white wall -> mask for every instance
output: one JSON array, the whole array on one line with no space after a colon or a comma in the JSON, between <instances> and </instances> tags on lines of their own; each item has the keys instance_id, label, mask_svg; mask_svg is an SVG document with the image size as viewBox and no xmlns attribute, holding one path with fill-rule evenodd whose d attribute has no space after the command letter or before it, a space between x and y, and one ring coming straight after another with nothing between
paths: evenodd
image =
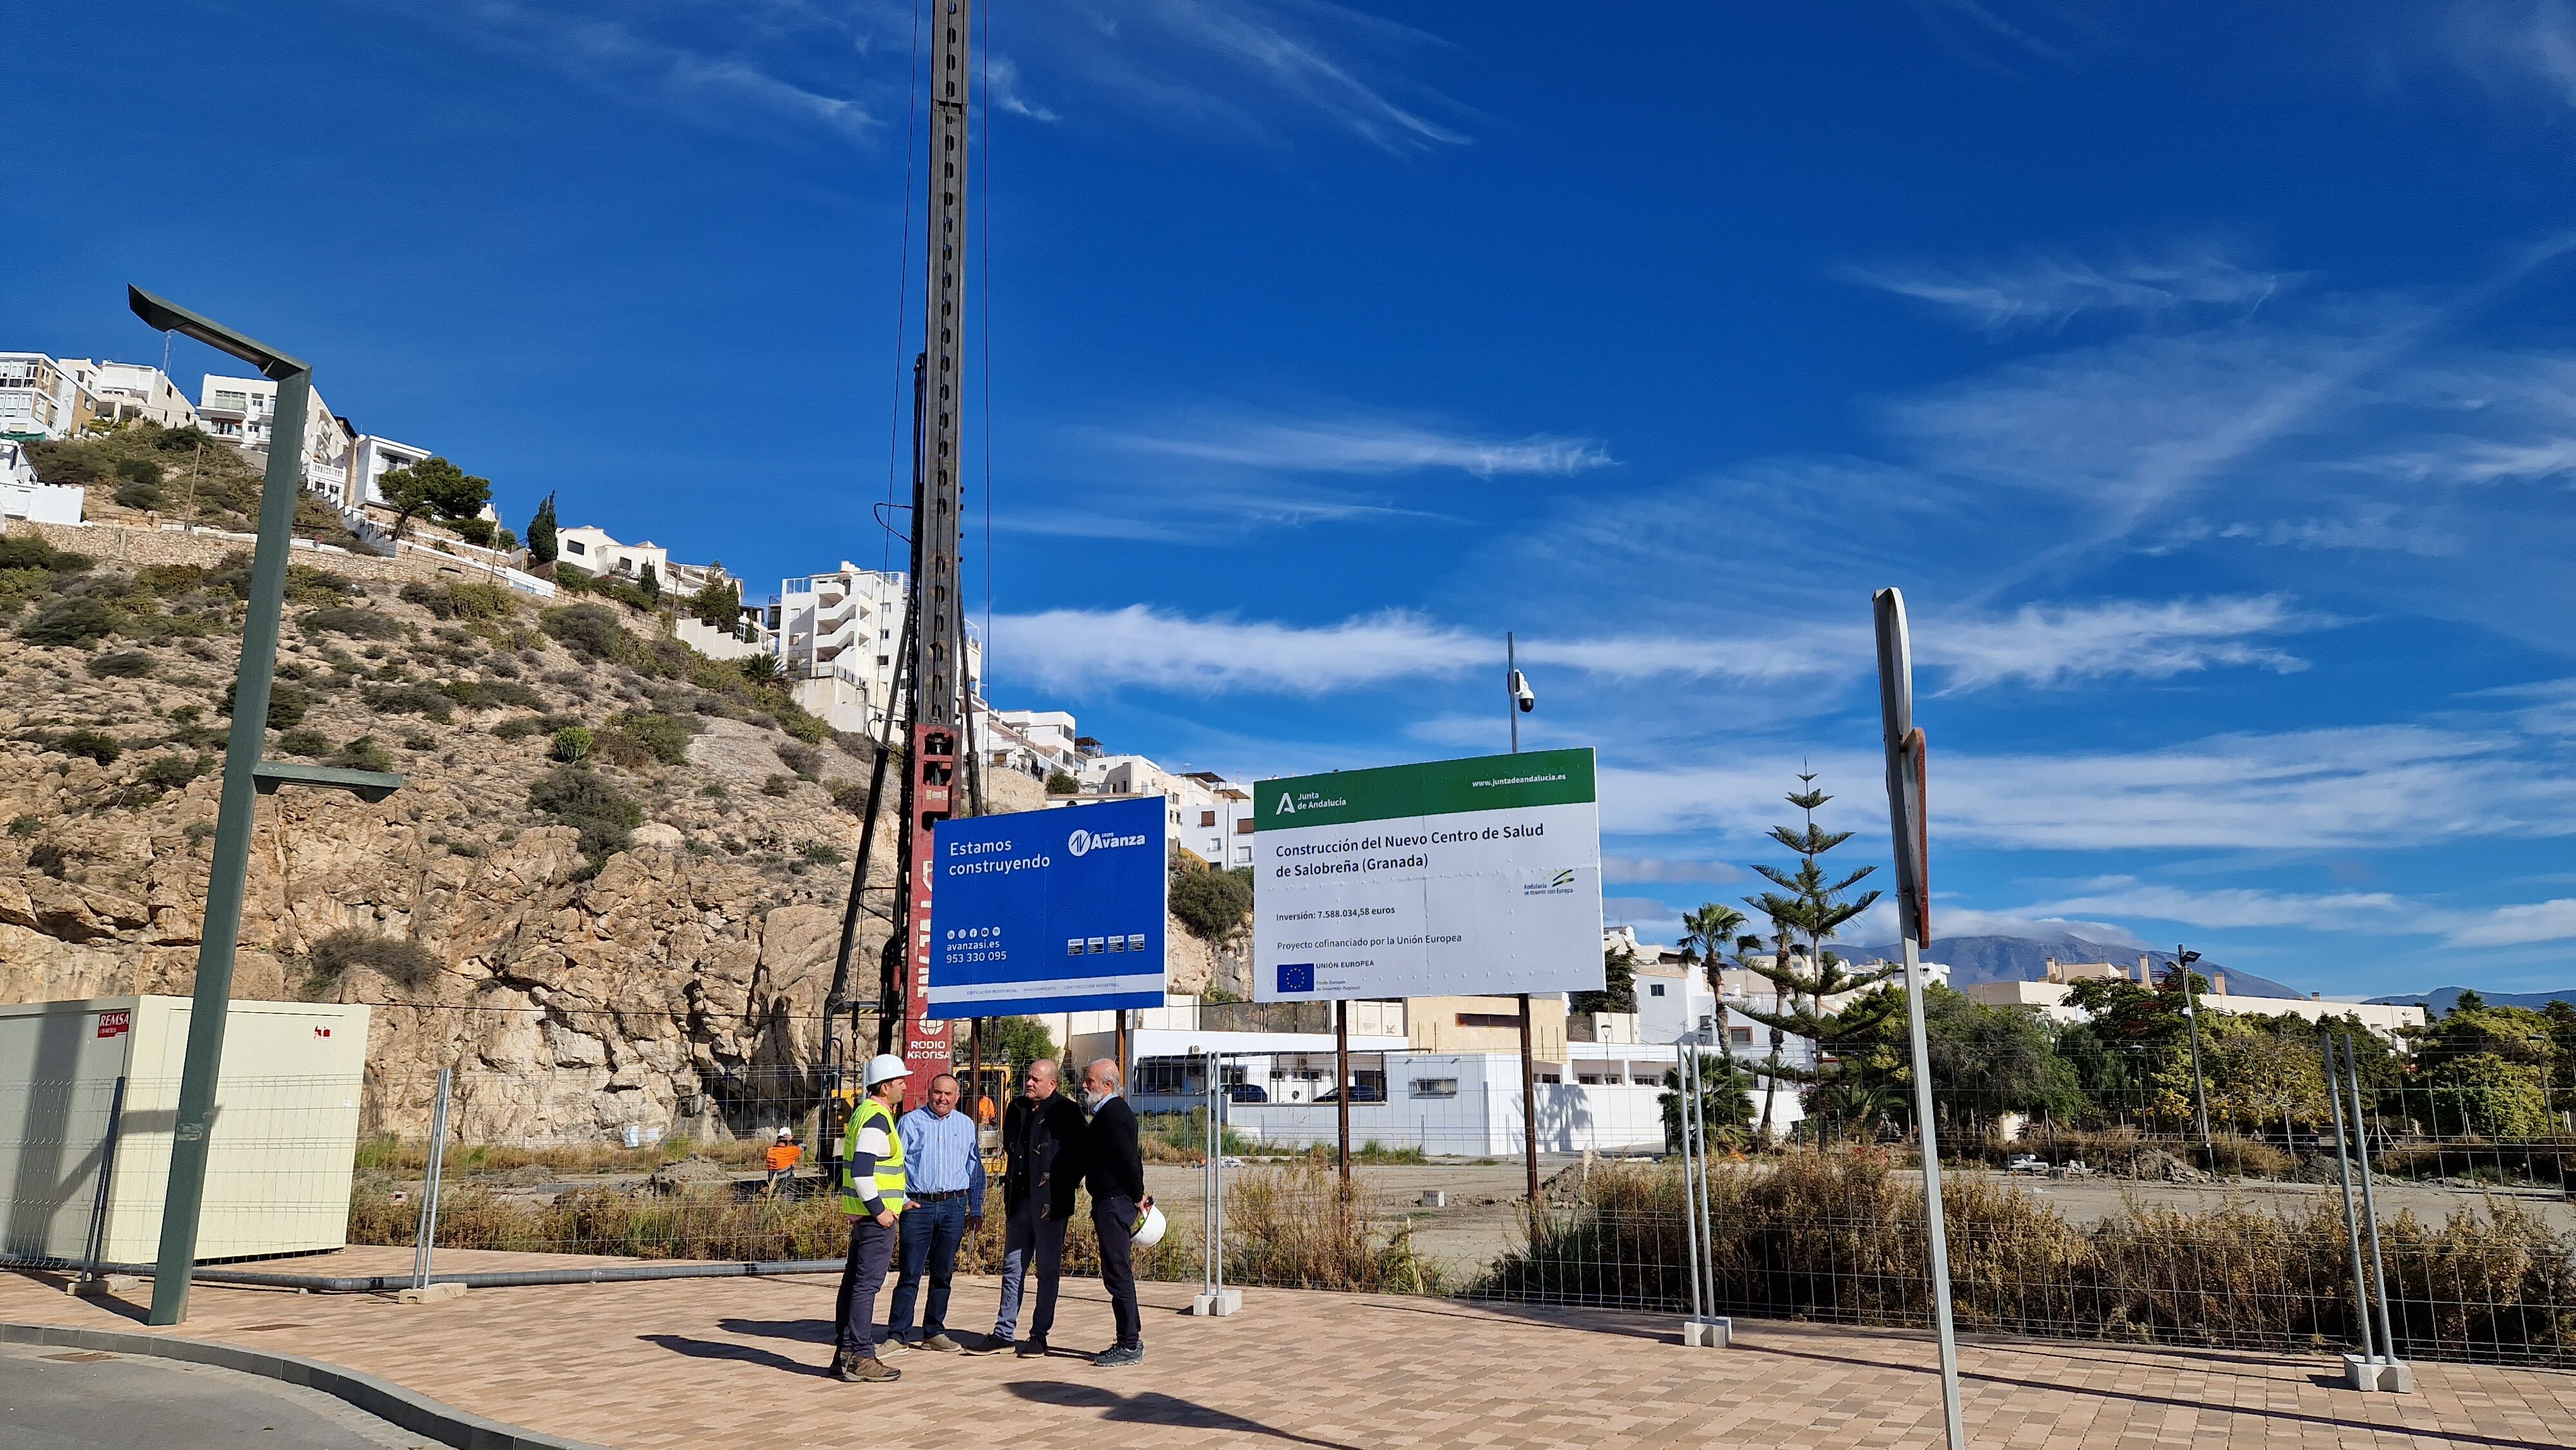
<instances>
[{"instance_id":1,"label":"white wall","mask_svg":"<svg viewBox=\"0 0 2576 1450\"><path fill-rule=\"evenodd\" d=\"M0 516L26 518L36 522L60 524L79 524L84 521L85 489L79 486L0 481Z\"/></svg>"}]
</instances>

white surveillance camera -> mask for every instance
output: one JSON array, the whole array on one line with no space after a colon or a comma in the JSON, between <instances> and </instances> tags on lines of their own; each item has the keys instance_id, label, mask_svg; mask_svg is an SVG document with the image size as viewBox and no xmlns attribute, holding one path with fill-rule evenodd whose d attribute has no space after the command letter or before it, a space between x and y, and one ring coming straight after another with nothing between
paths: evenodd
<instances>
[{"instance_id":1,"label":"white surveillance camera","mask_svg":"<svg viewBox=\"0 0 2576 1450\"><path fill-rule=\"evenodd\" d=\"M1509 674L1509 693L1521 711L1527 713L1534 711L1535 697L1524 675L1516 669Z\"/></svg>"}]
</instances>

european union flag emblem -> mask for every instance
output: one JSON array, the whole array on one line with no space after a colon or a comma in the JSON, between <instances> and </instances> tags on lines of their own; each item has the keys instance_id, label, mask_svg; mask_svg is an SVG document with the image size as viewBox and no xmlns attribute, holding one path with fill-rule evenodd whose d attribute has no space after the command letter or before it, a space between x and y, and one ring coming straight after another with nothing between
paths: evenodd
<instances>
[{"instance_id":1,"label":"european union flag emblem","mask_svg":"<svg viewBox=\"0 0 2576 1450\"><path fill-rule=\"evenodd\" d=\"M1280 964L1277 970L1277 990L1283 993L1300 992L1312 992L1315 988L1313 963L1298 964Z\"/></svg>"}]
</instances>

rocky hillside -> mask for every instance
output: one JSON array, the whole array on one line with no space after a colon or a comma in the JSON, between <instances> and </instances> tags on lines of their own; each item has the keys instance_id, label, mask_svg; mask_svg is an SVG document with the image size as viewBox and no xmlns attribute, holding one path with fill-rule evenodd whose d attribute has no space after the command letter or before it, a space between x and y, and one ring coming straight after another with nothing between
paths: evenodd
<instances>
[{"instance_id":1,"label":"rocky hillside","mask_svg":"<svg viewBox=\"0 0 2576 1450\"><path fill-rule=\"evenodd\" d=\"M661 618L598 602L548 607L484 584L364 574L356 562L294 570L269 723L271 756L401 771L405 788L376 805L336 792L289 790L261 800L235 996L376 1002L369 1056L376 1127L412 1128L439 1066L460 1068L459 1114L468 1140L590 1141L631 1123L719 1135L768 1121L811 1091L819 1022L863 807L869 746L796 709L783 693L672 641ZM114 563L172 538L80 530L87 558L61 550L73 531L12 532L0 554L0 1001L191 990L246 568L240 556L185 563ZM1208 948L1173 926L1175 989L1192 990L1217 966ZM856 957L861 991L871 984L886 925L870 916ZM1035 807L1035 782L994 780L995 809ZM879 908L895 880L890 832L873 852Z\"/></svg>"}]
</instances>

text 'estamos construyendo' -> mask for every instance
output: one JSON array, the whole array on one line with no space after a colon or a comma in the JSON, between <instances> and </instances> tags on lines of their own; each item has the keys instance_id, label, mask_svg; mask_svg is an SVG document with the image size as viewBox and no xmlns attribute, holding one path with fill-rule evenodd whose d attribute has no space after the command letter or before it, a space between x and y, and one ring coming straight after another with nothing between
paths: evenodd
<instances>
[{"instance_id":1,"label":"text 'estamos construyendo'","mask_svg":"<svg viewBox=\"0 0 2576 1450\"><path fill-rule=\"evenodd\" d=\"M946 854L952 859L945 865L945 874L953 876L1005 873L1028 870L1041 870L1051 865L1051 858L1042 853L1024 857L1009 856L1015 845L1009 840L995 841L951 841Z\"/></svg>"}]
</instances>

